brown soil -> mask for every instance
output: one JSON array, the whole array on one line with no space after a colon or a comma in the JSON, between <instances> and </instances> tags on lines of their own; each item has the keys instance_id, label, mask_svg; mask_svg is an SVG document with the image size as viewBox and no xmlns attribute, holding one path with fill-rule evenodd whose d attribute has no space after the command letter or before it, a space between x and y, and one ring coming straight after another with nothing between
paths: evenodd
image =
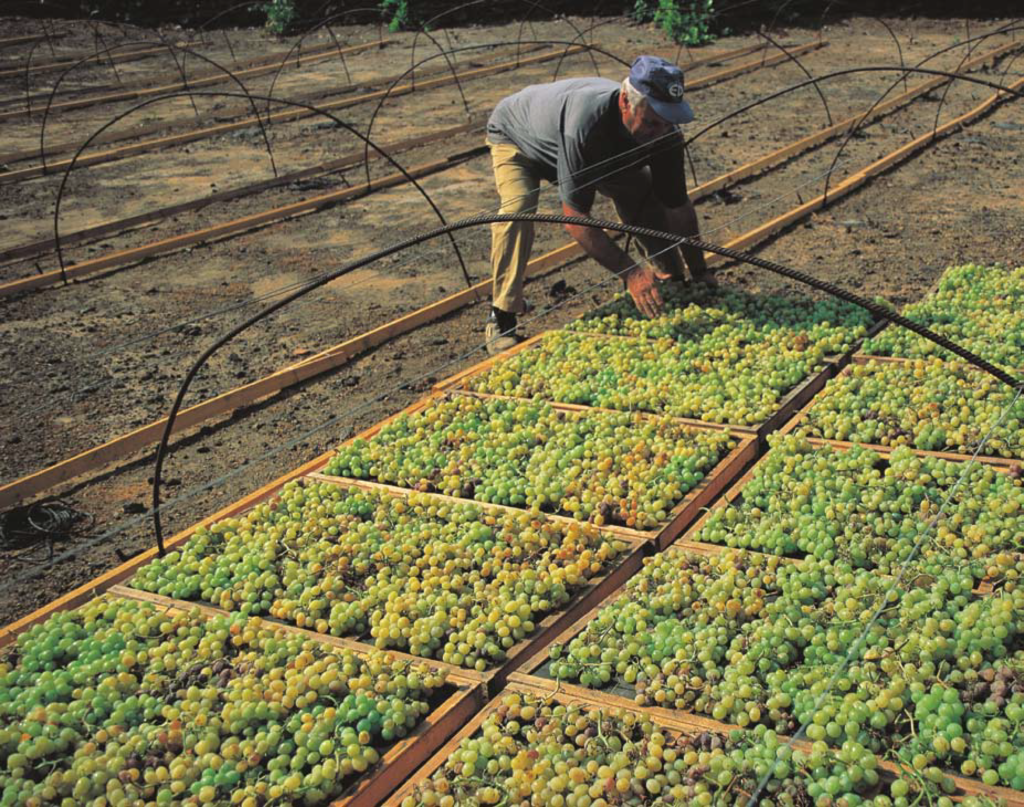
<instances>
[{"instance_id":1,"label":"brown soil","mask_svg":"<svg viewBox=\"0 0 1024 807\"><path fill-rule=\"evenodd\" d=\"M0 301L0 480L12 481L165 415L184 374L199 353L268 295L438 223L416 189L404 185L328 209L71 283ZM871 296L880 295L898 305L922 296L946 266L969 261L1018 265L1024 244L1020 213L1022 111L1011 102L764 245L761 254ZM419 397L432 382L479 360L486 308L478 305L396 340L325 376L179 438L165 469L165 498L181 499L165 517L166 531L182 529ZM246 332L221 352L197 378L185 403L195 403L419 308L466 284L449 243L438 239L341 278ZM259 132L247 130L73 172L62 200L60 226L66 232L271 176ZM96 525L55 548L75 553L52 567L38 565L45 550L4 549L0 559L9 583L0 602L0 625L26 613L153 543L151 522L129 512L149 502L151 451L53 491L94 516ZM825 109L815 92L803 89L730 121L691 144L696 179L705 181L826 125ZM704 235L719 244L820 193L838 140L698 205ZM179 234L366 180L360 167L303 190L289 185L66 250L67 261L78 261ZM824 30L775 30L775 38L790 44L826 38L829 46L800 58L814 75L856 66L897 64L895 43L875 20L856 18ZM541 312L524 329L527 334L558 326L608 298L617 289L593 262L581 262L528 285L528 296ZM378 116L372 135L384 143L465 122L467 113L456 89L449 87L391 98ZM942 96L936 92L881 120L848 143L832 184L931 128ZM0 186L0 250L50 235L58 176ZM487 156L478 156L420 181L449 221L494 208L496 199ZM690 94L698 119L687 134L746 103L804 79L799 66L789 63L743 75ZM314 118L272 126L271 137L279 171L295 170L357 149L357 139ZM906 63L914 63L966 36L961 21L892 20ZM639 51L677 52L657 31L618 19L597 21L592 42L628 61ZM484 115L501 97L524 85L552 79L555 61L464 83L471 114ZM829 81L823 88L834 121L863 110L893 81L889 74L866 73ZM441 43L497 46L457 56L459 69L507 60L520 26L434 32ZM386 48L347 57L348 70L360 84L398 74L410 64L412 34L397 34ZM91 107L54 116L47 128L47 143L85 138L132 103ZM285 70L274 91L279 98L348 83L339 63L330 61ZM482 136L472 133L396 156L411 167L479 147ZM474 281L487 277L488 230L483 226L456 236ZM287 49L260 30L228 33L238 59ZM961 114L992 94L989 88L959 83L944 100L942 121ZM196 118L187 98L148 107L124 125ZM166 79L170 62L163 56L117 66L124 83ZM38 143L39 119L3 121L2 152ZM50 255L0 266L0 283L57 267ZM725 279L755 290L780 286L759 269L728 268ZM55 45L57 56L93 49L93 32L79 25ZM570 40L576 33L565 22L545 22L525 27L526 38ZM240 106L237 99L196 99L204 125ZM73 73L66 86L78 89L112 83L109 67ZM208 57L231 65L232 55L220 34L196 45ZM679 57L680 62L756 42L737 36ZM566 243L559 227L539 227L535 255ZM1024 64L1009 57L981 77L1019 79ZM335 29L345 45L375 40L376 27ZM375 105L363 104L337 113L346 122L364 129ZM562 63L560 76L593 74L590 57L574 56ZM0 19L0 39L33 29L33 22ZM30 46L0 50L0 68L25 61ZM553 285L562 280L579 295L556 306ZM25 93L21 78L0 85L2 99ZM962 48L928 63L955 70ZM601 74L618 78L623 68L598 55ZM33 93L51 86L55 73L33 79ZM253 93L267 92L270 78L245 82ZM729 65L693 69L690 82ZM372 164L373 177L393 172L383 161ZM544 194L544 210L556 209L551 190ZM416 52L425 56L432 46L421 39ZM38 49L32 61L54 58Z\"/></svg>"}]
</instances>

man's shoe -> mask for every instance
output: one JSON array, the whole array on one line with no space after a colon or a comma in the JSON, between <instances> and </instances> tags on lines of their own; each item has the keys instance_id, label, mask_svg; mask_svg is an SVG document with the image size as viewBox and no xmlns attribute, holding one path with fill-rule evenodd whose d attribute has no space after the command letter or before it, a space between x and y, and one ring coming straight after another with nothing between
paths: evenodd
<instances>
[{"instance_id":1,"label":"man's shoe","mask_svg":"<svg viewBox=\"0 0 1024 807\"><path fill-rule=\"evenodd\" d=\"M516 333L515 315L504 314L505 323L499 323L499 317L493 308L486 324L485 333L486 345L488 354L493 356L511 348L523 341L523 338ZM509 322L508 317L511 317L511 326Z\"/></svg>"}]
</instances>

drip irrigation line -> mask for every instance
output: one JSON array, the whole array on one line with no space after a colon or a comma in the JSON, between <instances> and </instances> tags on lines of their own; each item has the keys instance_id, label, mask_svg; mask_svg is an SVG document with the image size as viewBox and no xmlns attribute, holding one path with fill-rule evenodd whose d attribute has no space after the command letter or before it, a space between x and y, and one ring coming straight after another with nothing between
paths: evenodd
<instances>
[{"instance_id":1,"label":"drip irrigation line","mask_svg":"<svg viewBox=\"0 0 1024 807\"><path fill-rule=\"evenodd\" d=\"M811 80L801 82L765 96L730 112L707 125L688 139L690 143L729 120L753 109L787 94L807 87L813 84L832 79L867 72L897 72L918 73L974 83L1019 97L1024 97L1022 93L998 83L978 78L972 75L919 67L877 66L865 66L845 69L821 75ZM863 113L865 119L876 106L878 101L870 109Z\"/></svg>"},{"instance_id":2,"label":"drip irrigation line","mask_svg":"<svg viewBox=\"0 0 1024 807\"><path fill-rule=\"evenodd\" d=\"M222 347L248 328L302 296L334 279L388 256L453 231L488 224L503 222L529 222L582 226L629 233L637 237L657 238L681 247L685 246L716 254L756 266L808 285L863 308L880 319L885 319L910 330L959 356L1013 388L1022 390L1021 383L994 365L946 338L872 301L808 274L750 254L704 241L698 238L686 237L650 228L582 217L534 213L530 214L490 214L464 219L406 239L338 269L267 307L230 330L206 349L185 375L167 418L167 423L157 449L154 467L152 509L155 535L160 556L165 554L160 511L160 489L162 470L174 422L193 379L211 357Z\"/></svg>"},{"instance_id":3,"label":"drip irrigation line","mask_svg":"<svg viewBox=\"0 0 1024 807\"><path fill-rule=\"evenodd\" d=\"M206 56L186 47L163 41L162 46L167 48L172 57L178 51L191 53L217 69L222 71L238 85L251 107L268 153L274 175L277 176L277 169L266 128L251 94L245 84L234 72ZM76 63L62 73L52 89L48 98L41 123L39 140L41 165L44 173L47 169L45 142L45 132L52 104L61 82L74 70L83 64L84 60ZM108 51L137 44L153 44L152 39L113 45ZM186 92L195 110L195 103L192 92L187 88L187 78L182 69L182 75ZM125 115L118 115L100 130L104 130L121 119ZM158 100L172 95L163 95L151 100ZM174 93L172 97L179 97L180 93ZM175 65L179 64L175 57ZM132 110L124 114L130 114Z\"/></svg>"},{"instance_id":4,"label":"drip irrigation line","mask_svg":"<svg viewBox=\"0 0 1024 807\"><path fill-rule=\"evenodd\" d=\"M971 470L991 436L1007 417L1024 392L1024 386L1017 385L1012 399L1003 410L997 420L986 433L967 462L963 464L963 469L953 486L949 490L939 510L920 533L905 561L901 564L898 573L876 607L867 623L847 652L826 684L824 691L817 697L811 715L818 712L846 669L857 657L872 628L884 610L891 607L890 597L898 588L912 561L916 558L925 536L934 528ZM745 807L756 807L760 795L776 771L780 758L776 757L747 802ZM808 727L813 721L813 717L803 722L787 743L788 747L805 735Z\"/></svg>"},{"instance_id":5,"label":"drip irrigation line","mask_svg":"<svg viewBox=\"0 0 1024 807\"><path fill-rule=\"evenodd\" d=\"M369 7L362 7L344 11L330 16L321 21L313 28L301 35L286 53L272 79L266 95L270 98L274 98L274 90L278 80L283 71L284 66L296 50L300 49L305 39L325 26L329 32L336 45L338 43L329 24L359 12L372 12L380 10ZM342 63L350 85L352 84L347 65L342 55ZM267 105L268 117L271 104L269 100ZM382 39L379 35L378 40Z\"/></svg>"},{"instance_id":6,"label":"drip irrigation line","mask_svg":"<svg viewBox=\"0 0 1024 807\"><path fill-rule=\"evenodd\" d=\"M850 129L836 152L835 159L839 158L854 135L860 130L861 124L882 101L898 86L900 79L898 78L878 98L865 113L863 120ZM964 45L970 47L974 43L969 39L965 42L959 42L936 51L918 63L912 68L902 67L904 80L909 71L920 72L925 64L941 55ZM976 40L983 41L993 36L1015 31L1021 29L1016 20L984 35L979 35ZM829 183L826 179L824 194L827 200ZM957 78L967 78L962 74L956 73Z\"/></svg>"},{"instance_id":7,"label":"drip irrigation line","mask_svg":"<svg viewBox=\"0 0 1024 807\"><path fill-rule=\"evenodd\" d=\"M68 180L77 160L94 139L113 124L151 104L181 96L186 93L172 93L167 95L147 100L109 121L93 133L79 148L64 173L56 199L54 213L54 238L63 282L67 284L66 268L60 243L59 228L59 216L61 203ZM300 108L329 118L336 126L347 130L365 143L368 149L372 146L376 152L393 165L421 194L441 221L445 222L444 216L433 200L418 181L386 151L361 133L354 127L346 123L332 113L313 105L292 101L278 100L283 105ZM467 285L472 285L465 262L454 238L449 239L460 265ZM200 91L195 93L203 97L242 97L238 94L225 91ZM264 96L246 94L246 98L264 100Z\"/></svg>"}]
</instances>

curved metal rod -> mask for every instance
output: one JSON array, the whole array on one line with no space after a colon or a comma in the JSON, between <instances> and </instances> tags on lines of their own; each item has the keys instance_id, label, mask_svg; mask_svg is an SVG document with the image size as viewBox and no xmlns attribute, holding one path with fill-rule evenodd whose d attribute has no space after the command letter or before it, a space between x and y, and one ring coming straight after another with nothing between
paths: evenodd
<instances>
[{"instance_id":1,"label":"curved metal rod","mask_svg":"<svg viewBox=\"0 0 1024 807\"><path fill-rule=\"evenodd\" d=\"M353 82L351 74L347 65L347 61L344 55L342 45L330 24L326 24L325 26L333 42L345 74L347 84L351 85Z\"/></svg>"},{"instance_id":2,"label":"curved metal rod","mask_svg":"<svg viewBox=\"0 0 1024 807\"><path fill-rule=\"evenodd\" d=\"M905 61L901 43L891 26L879 15L867 14L866 17L871 20L880 24L888 33L890 37L896 45L897 53L901 67L905 66ZM846 0L829 0L820 18L818 27L819 31L823 28L825 19L833 6L840 6L844 8L852 9L861 15L863 13L859 8ZM904 91L908 89L908 77L904 75L903 80L904 86Z\"/></svg>"},{"instance_id":3,"label":"curved metal rod","mask_svg":"<svg viewBox=\"0 0 1024 807\"><path fill-rule=\"evenodd\" d=\"M172 51L178 50L188 51L201 60L222 71L234 81L248 98L264 141L275 177L277 176L277 170L272 148L263 121L259 114L259 110L252 98L247 87L232 71L212 59L189 48L171 43L158 43ZM51 91L47 103L40 129L40 157L44 174L47 169L45 146L45 129L54 97L61 83L69 74L84 62L80 61L66 69L60 76ZM127 47L136 44L156 44L151 39L112 46L111 50L121 47ZM193 91L188 90L190 97ZM118 116L115 120L119 120L122 116Z\"/></svg>"},{"instance_id":4,"label":"curved metal rod","mask_svg":"<svg viewBox=\"0 0 1024 807\"><path fill-rule=\"evenodd\" d=\"M759 267L820 290L865 309L879 319L884 319L911 330L961 357L1014 389L1021 389L1024 384L982 358L940 335L872 301L808 274L757 256L701 240L644 227L589 218L550 214L483 214L448 224L402 241L312 280L296 291L266 307L230 330L205 350L186 373L166 420L166 424L157 449L154 463L152 509L154 532L160 557L166 553L162 532L160 489L170 436L182 404L193 379L217 351L253 325L305 295L342 276L374 262L442 235L451 235L454 231L487 224L520 221L592 227L661 239L680 245L685 245Z\"/></svg>"},{"instance_id":5,"label":"curved metal rod","mask_svg":"<svg viewBox=\"0 0 1024 807\"><path fill-rule=\"evenodd\" d=\"M415 51L418 38L421 33L429 39L438 51L445 59L448 68L451 73L467 114L469 114L469 106L467 101L458 76L458 72L455 65L449 57L448 51L438 42L436 38L422 27L416 32L411 51L411 63L415 62ZM415 66L410 70L412 90L415 91Z\"/></svg>"},{"instance_id":6,"label":"curved metal rod","mask_svg":"<svg viewBox=\"0 0 1024 807\"><path fill-rule=\"evenodd\" d=\"M552 81L557 80L558 75L564 62L570 55L571 48L582 45L588 47L592 47L594 28L612 23L615 20L607 20L582 30L577 30L576 36L567 44L556 65L552 75ZM587 49L587 52L590 57L596 73L600 76L600 71L592 50ZM585 37L587 33L591 33L591 46L586 45Z\"/></svg>"},{"instance_id":7,"label":"curved metal rod","mask_svg":"<svg viewBox=\"0 0 1024 807\"><path fill-rule=\"evenodd\" d=\"M184 90L190 90L186 68L187 51L183 54L180 63L178 59L177 53L173 48L169 48L169 53L180 75ZM200 114L194 99L190 92L189 100L197 120ZM158 28L155 33L164 45L169 44L167 38Z\"/></svg>"},{"instance_id":8,"label":"curved metal rod","mask_svg":"<svg viewBox=\"0 0 1024 807\"><path fill-rule=\"evenodd\" d=\"M949 91L952 87L952 83L948 83L943 89L942 96L936 110L936 113L933 125L933 136L939 125L939 119L943 108L947 99ZM958 73L962 66L973 53L973 48L971 44L968 44L968 49L961 59L956 68ZM969 34L969 21L965 19L965 24L966 22ZM1007 71L1002 74L1005 79ZM1019 18L1012 22L1020 22ZM968 38L967 43L971 42Z\"/></svg>"},{"instance_id":9,"label":"curved metal rod","mask_svg":"<svg viewBox=\"0 0 1024 807\"><path fill-rule=\"evenodd\" d=\"M285 66L297 49L301 47L305 39L330 23L358 13L365 12L378 15L379 9L375 7L362 7L344 11L330 16L320 22L314 27L302 34L286 53L274 74L266 94L273 99L276 84ZM270 109L269 101L266 109Z\"/></svg>"},{"instance_id":10,"label":"curved metal rod","mask_svg":"<svg viewBox=\"0 0 1024 807\"><path fill-rule=\"evenodd\" d=\"M784 46L775 41L771 36L763 32L757 34L778 49L797 65L800 69L809 79L813 77L798 58L787 50ZM819 86L816 83L814 86L824 107L827 120L829 126L833 125L833 121L827 101Z\"/></svg>"},{"instance_id":11,"label":"curved metal rod","mask_svg":"<svg viewBox=\"0 0 1024 807\"><path fill-rule=\"evenodd\" d=\"M897 78L884 93L880 95L867 111L861 121L854 125L844 138L833 159L826 176L823 194L827 202L828 191L832 174L842 154L850 140L860 129L863 121L866 121L868 115L897 87L901 79ZM960 42L938 50L919 62L911 70L916 70L933 59L949 51L968 43ZM1004 33L1008 30L1018 30L1012 23L987 34L981 35L977 39L982 40Z\"/></svg>"},{"instance_id":12,"label":"curved metal rod","mask_svg":"<svg viewBox=\"0 0 1024 807\"><path fill-rule=\"evenodd\" d=\"M413 70L431 60L439 57L439 53L422 60L394 80L378 103L371 116L367 126L366 135L370 137L374 123L385 101L387 101L395 87ZM626 62L616 55L595 46L580 44L575 46L596 51L623 64L629 66ZM463 46L455 50L459 52L494 47L494 43L486 43L484 44ZM530 44L563 45L568 44L563 40L540 40L530 42ZM367 183L370 179L369 167L367 162L366 169ZM364 148L364 161L368 155L368 149Z\"/></svg>"},{"instance_id":13,"label":"curved metal rod","mask_svg":"<svg viewBox=\"0 0 1024 807\"><path fill-rule=\"evenodd\" d=\"M570 42L574 43L578 40L582 41L587 30L592 31L595 27L592 21L588 29L581 29L564 14L558 14L544 6L532 0L526 0L531 7L528 14L521 23L517 38L517 62L521 55L521 47L523 39L523 29L528 21L532 25L531 17L534 11L540 10L550 14L555 19L568 25L576 34ZM571 46L567 46L566 51L556 64L552 81L556 78L568 51ZM588 50L595 72L600 76L599 67L592 52ZM604 24L608 24L612 20L607 20ZM593 37L590 43L593 44Z\"/></svg>"},{"instance_id":14,"label":"curved metal rod","mask_svg":"<svg viewBox=\"0 0 1024 807\"><path fill-rule=\"evenodd\" d=\"M154 103L184 96L183 91L147 100L119 115L113 120L108 122L95 132L90 137L78 150L65 171L55 202L54 217L54 238L63 282L67 284L66 270L60 241L59 226L59 218L61 203L67 182L78 158L97 136L114 123ZM371 141L354 127L346 123L331 113L318 107L303 103L279 99L278 103L302 109L327 117L339 127L344 128L361 140L371 145L380 155L394 166L421 194L442 223L446 223L444 216L433 200L416 179L385 150ZM221 91L198 91L198 95L205 97L255 98L265 100L262 96ZM455 239L451 236L450 241L468 285L472 285L466 265Z\"/></svg>"}]
</instances>

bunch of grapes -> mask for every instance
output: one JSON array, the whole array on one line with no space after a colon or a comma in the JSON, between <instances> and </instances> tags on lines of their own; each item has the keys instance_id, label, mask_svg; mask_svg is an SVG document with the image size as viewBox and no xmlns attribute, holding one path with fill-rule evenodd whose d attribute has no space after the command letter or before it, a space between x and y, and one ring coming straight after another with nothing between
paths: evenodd
<instances>
[{"instance_id":1,"label":"bunch of grapes","mask_svg":"<svg viewBox=\"0 0 1024 807\"><path fill-rule=\"evenodd\" d=\"M856 340L864 336L871 323L871 315L862 308L830 297L822 300L791 296L756 294L724 287L713 288L700 284L683 286L672 284L663 288L665 307L661 315L651 318L640 315L628 294L619 294L611 302L573 322L567 328L575 331L659 338L668 337L697 348L699 355L705 351L712 353L723 343L765 343L771 350L812 349L827 354L841 353L851 349Z\"/></svg>"},{"instance_id":2,"label":"bunch of grapes","mask_svg":"<svg viewBox=\"0 0 1024 807\"><path fill-rule=\"evenodd\" d=\"M637 410L736 425L750 425L762 422L776 412L784 395L823 365L826 353L819 347L789 343L777 347L763 341L751 343L742 338L712 337L693 344L666 338L654 340L619 339L564 331L548 333L536 347L497 362L487 371L466 381L472 391L595 406L625 411Z\"/></svg>"},{"instance_id":3,"label":"bunch of grapes","mask_svg":"<svg viewBox=\"0 0 1024 807\"><path fill-rule=\"evenodd\" d=\"M542 616L562 606L592 578L607 571L627 546L586 523L558 524L536 514L499 511L468 502L453 504L419 492L400 497L299 481L289 483L274 501L259 505L245 515L198 529L184 546L144 566L130 581L133 587L181 599L202 601L247 614L266 614L321 633L364 638L382 649L395 648L481 671L504 660L510 647L529 636Z\"/></svg>"},{"instance_id":4,"label":"bunch of grapes","mask_svg":"<svg viewBox=\"0 0 1024 807\"><path fill-rule=\"evenodd\" d=\"M856 742L874 753L893 751L916 732L905 711L917 689L941 680L948 684L971 680L1012 657L1022 660L1016 621L1024 612L1024 591L1014 585L987 597L975 594L971 576L950 568L930 576L912 568L900 578L810 558L798 565L755 553L731 552L710 559L682 551L669 551L655 558L565 646L552 646L548 670L552 676L600 689L612 682L633 687L638 704L667 706L746 726L761 723L787 735L806 724L809 739L835 745Z\"/></svg>"},{"instance_id":5,"label":"bunch of grapes","mask_svg":"<svg viewBox=\"0 0 1024 807\"><path fill-rule=\"evenodd\" d=\"M990 361L1011 371L1024 367L1024 325L1019 314L1024 303L1024 267L1008 271L999 266L989 267L970 264L946 269L936 291L920 302L907 306L902 313L908 318L963 346ZM955 358L953 354L906 329L890 327L866 342L863 349L865 353L908 358L922 358L937 356L948 359Z\"/></svg>"},{"instance_id":6,"label":"bunch of grapes","mask_svg":"<svg viewBox=\"0 0 1024 807\"><path fill-rule=\"evenodd\" d=\"M26 631L0 660L0 798L3 804L119 805L234 804L252 807L270 802L324 804L377 762L386 747L415 728L431 708L432 695L444 684L444 676L424 665L399 662L381 653L359 656L263 625L258 618L203 618L194 613L170 613L130 600L98 599L76 610L59 613Z\"/></svg>"},{"instance_id":7,"label":"bunch of grapes","mask_svg":"<svg viewBox=\"0 0 1024 807\"><path fill-rule=\"evenodd\" d=\"M680 425L667 418L645 418L635 414L559 412L546 403L456 396L436 403L420 412L398 418L369 440L360 439L340 448L325 470L330 475L364 478L491 503L555 511L583 521L648 529L665 520L672 509L736 443L728 433Z\"/></svg>"},{"instance_id":8,"label":"bunch of grapes","mask_svg":"<svg viewBox=\"0 0 1024 807\"><path fill-rule=\"evenodd\" d=\"M738 497L724 507L714 509L695 539L780 555L847 559L856 565L892 572L913 553L942 565L956 564L970 569L977 578L1017 578L1024 527L1024 484L1016 474L1002 472L990 465L971 464L918 455L904 446L884 457L859 445L847 450L811 445L804 437L789 435L769 437L772 447Z\"/></svg>"},{"instance_id":9,"label":"bunch of grapes","mask_svg":"<svg viewBox=\"0 0 1024 807\"><path fill-rule=\"evenodd\" d=\"M982 455L1024 459L1024 397L1014 401L1015 392L988 374L962 364L936 360L917 360L903 364L870 362L864 365L854 365L849 371L832 380L808 413L800 432L810 436L891 446L908 445L920 449L972 453L987 434Z\"/></svg>"},{"instance_id":10,"label":"bunch of grapes","mask_svg":"<svg viewBox=\"0 0 1024 807\"><path fill-rule=\"evenodd\" d=\"M445 765L401 802L402 807L504 804L587 805L594 807L621 804L746 805L755 793L761 805L848 804L909 805L910 786L901 778L888 787L879 776L877 758L852 742L835 752L817 743L810 752L791 748L763 726L751 731L680 733L660 727L646 715L616 708L600 708L578 703L567 704L509 692L483 722L479 732L462 741Z\"/></svg>"}]
</instances>

